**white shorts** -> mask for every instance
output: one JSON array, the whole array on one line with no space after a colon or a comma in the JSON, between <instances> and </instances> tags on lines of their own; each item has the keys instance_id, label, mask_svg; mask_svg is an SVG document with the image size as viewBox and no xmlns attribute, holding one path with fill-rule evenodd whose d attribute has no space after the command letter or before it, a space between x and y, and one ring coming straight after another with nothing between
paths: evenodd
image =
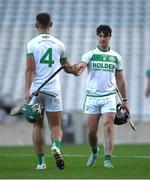
<instances>
[{"instance_id":1,"label":"white shorts","mask_svg":"<svg viewBox=\"0 0 150 180\"><path fill-rule=\"evenodd\" d=\"M96 97L86 96L83 110L85 114L101 114L109 112L114 112L115 114L116 110L116 95L114 94L115 95L111 95L100 97Z\"/></svg>"},{"instance_id":2,"label":"white shorts","mask_svg":"<svg viewBox=\"0 0 150 180\"><path fill-rule=\"evenodd\" d=\"M44 109L44 111L49 112L55 112L62 111L62 99L60 94L58 94L54 97L49 95L44 94L40 94L40 92L38 96L34 96L32 99L29 104L32 105L36 103L39 103L41 105L41 109Z\"/></svg>"}]
</instances>

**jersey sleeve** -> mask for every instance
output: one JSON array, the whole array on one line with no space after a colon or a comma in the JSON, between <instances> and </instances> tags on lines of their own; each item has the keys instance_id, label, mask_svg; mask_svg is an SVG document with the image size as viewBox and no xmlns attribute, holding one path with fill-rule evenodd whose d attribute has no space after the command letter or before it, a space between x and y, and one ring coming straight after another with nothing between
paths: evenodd
<instances>
[{"instance_id":1,"label":"jersey sleeve","mask_svg":"<svg viewBox=\"0 0 150 180\"><path fill-rule=\"evenodd\" d=\"M32 47L30 43L27 43L26 48L26 56L34 55L33 54L33 52Z\"/></svg>"},{"instance_id":2,"label":"jersey sleeve","mask_svg":"<svg viewBox=\"0 0 150 180\"><path fill-rule=\"evenodd\" d=\"M91 54L89 53L87 53L83 55L81 59L81 61L82 61L88 64L90 60L91 56Z\"/></svg>"},{"instance_id":3,"label":"jersey sleeve","mask_svg":"<svg viewBox=\"0 0 150 180\"><path fill-rule=\"evenodd\" d=\"M61 52L60 57L62 59L66 59L67 57L66 53L66 49L63 43L61 43L61 47L59 48L61 48Z\"/></svg>"},{"instance_id":4,"label":"jersey sleeve","mask_svg":"<svg viewBox=\"0 0 150 180\"><path fill-rule=\"evenodd\" d=\"M119 54L117 57L118 61L117 66L117 71L122 71L123 69L123 60L121 56Z\"/></svg>"}]
</instances>

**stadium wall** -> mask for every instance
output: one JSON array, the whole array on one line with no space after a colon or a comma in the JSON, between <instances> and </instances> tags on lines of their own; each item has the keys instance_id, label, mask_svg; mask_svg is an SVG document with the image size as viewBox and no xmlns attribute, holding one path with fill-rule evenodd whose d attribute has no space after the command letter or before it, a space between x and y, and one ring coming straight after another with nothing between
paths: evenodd
<instances>
[{"instance_id":1,"label":"stadium wall","mask_svg":"<svg viewBox=\"0 0 150 180\"><path fill-rule=\"evenodd\" d=\"M31 145L32 143L32 124L29 123L23 120L18 123L8 123L0 124L0 146L5 146L24 145ZM64 131L64 143L79 144L87 144L85 121L83 115L79 112L74 112L70 114L70 113L65 112L63 116L62 126ZM150 144L149 132L150 126L150 122L148 122L136 121L135 124L137 129L136 132L133 131L128 123L124 125L120 126L115 126L115 143L118 144ZM46 144L50 144L50 133L47 125L47 121L45 121L45 140ZM99 138L99 143L103 143L103 136L102 121L100 121L98 134L102 137Z\"/></svg>"}]
</instances>

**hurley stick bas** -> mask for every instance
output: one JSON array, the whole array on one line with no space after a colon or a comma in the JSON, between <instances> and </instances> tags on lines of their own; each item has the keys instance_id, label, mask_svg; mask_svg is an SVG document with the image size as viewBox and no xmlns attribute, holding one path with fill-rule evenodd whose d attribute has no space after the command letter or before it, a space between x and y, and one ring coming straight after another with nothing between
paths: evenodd
<instances>
[{"instance_id":1,"label":"hurley stick bas","mask_svg":"<svg viewBox=\"0 0 150 180\"><path fill-rule=\"evenodd\" d=\"M14 107L11 109L10 115L15 115L19 113L27 102L28 104L34 96L38 96L38 94L39 94L42 87L44 86L55 76L66 66L64 65L62 66L58 69L46 80L45 79L45 83L44 81L35 92L33 92L29 99L30 100L24 100L20 102ZM50 95L54 97L56 96L52 94L48 94Z\"/></svg>"}]
</instances>

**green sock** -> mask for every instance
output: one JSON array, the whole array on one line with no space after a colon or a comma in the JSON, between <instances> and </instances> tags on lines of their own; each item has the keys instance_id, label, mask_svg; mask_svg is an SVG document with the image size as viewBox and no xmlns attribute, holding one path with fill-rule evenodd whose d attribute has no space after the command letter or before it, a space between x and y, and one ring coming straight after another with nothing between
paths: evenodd
<instances>
[{"instance_id":1,"label":"green sock","mask_svg":"<svg viewBox=\"0 0 150 180\"><path fill-rule=\"evenodd\" d=\"M60 149L61 145L61 142L58 140L52 140L52 145L55 146Z\"/></svg>"},{"instance_id":2,"label":"green sock","mask_svg":"<svg viewBox=\"0 0 150 180\"><path fill-rule=\"evenodd\" d=\"M93 154L96 154L98 151L98 147L92 149Z\"/></svg>"},{"instance_id":3,"label":"green sock","mask_svg":"<svg viewBox=\"0 0 150 180\"><path fill-rule=\"evenodd\" d=\"M38 158L40 166L41 164L45 164L45 158L44 154L38 154Z\"/></svg>"},{"instance_id":4,"label":"green sock","mask_svg":"<svg viewBox=\"0 0 150 180\"><path fill-rule=\"evenodd\" d=\"M111 155L105 155L105 160L111 160Z\"/></svg>"}]
</instances>

